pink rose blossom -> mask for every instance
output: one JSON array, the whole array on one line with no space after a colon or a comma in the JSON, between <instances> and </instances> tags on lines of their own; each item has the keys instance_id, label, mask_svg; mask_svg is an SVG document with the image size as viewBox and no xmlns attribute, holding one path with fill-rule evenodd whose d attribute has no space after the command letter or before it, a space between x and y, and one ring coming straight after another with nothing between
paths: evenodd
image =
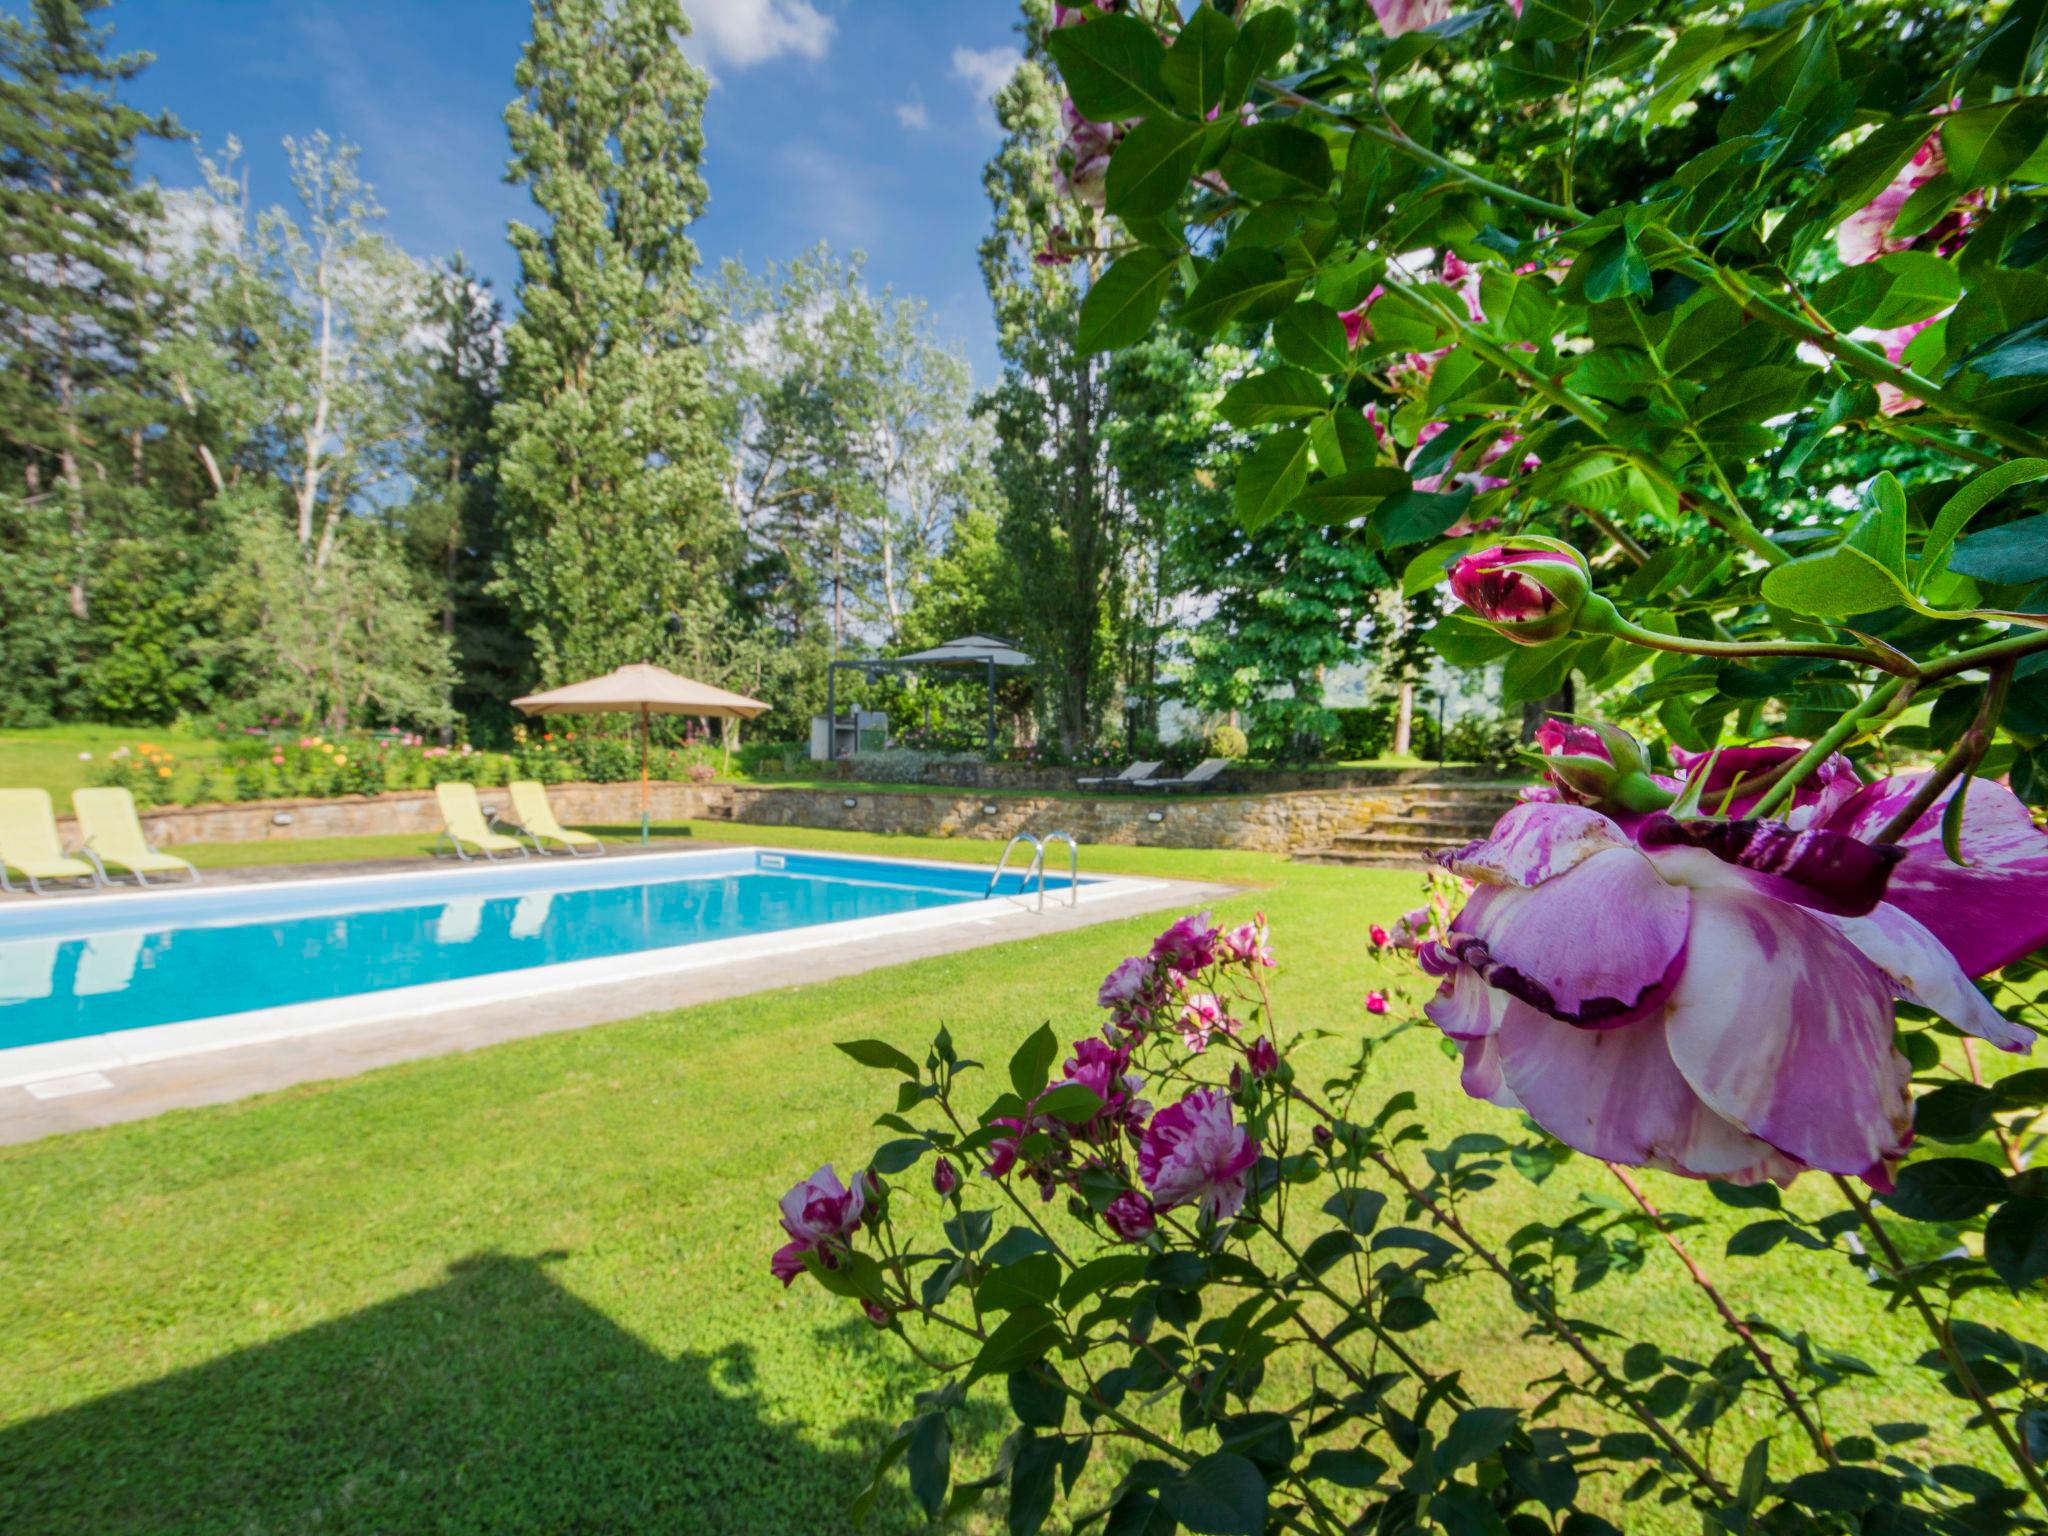
<instances>
[{"instance_id":1,"label":"pink rose blossom","mask_svg":"<svg viewBox=\"0 0 2048 1536\"><path fill-rule=\"evenodd\" d=\"M1837 255L1845 265L1854 266L1909 248L1913 241L1896 237L1891 231L1906 203L1920 188L1946 172L1945 158L1938 133L1930 134L1889 185L1868 204L1847 216L1836 230Z\"/></svg>"},{"instance_id":2,"label":"pink rose blossom","mask_svg":"<svg viewBox=\"0 0 2048 1536\"><path fill-rule=\"evenodd\" d=\"M1141 1242L1152 1233L1156 1225L1155 1211L1152 1202L1133 1189L1118 1196L1103 1210L1103 1222L1120 1241Z\"/></svg>"},{"instance_id":3,"label":"pink rose blossom","mask_svg":"<svg viewBox=\"0 0 2048 1536\"><path fill-rule=\"evenodd\" d=\"M1203 1215L1222 1221L1236 1214L1246 1198L1245 1172L1256 1162L1261 1147L1233 1122L1230 1097L1220 1089L1195 1090L1175 1105L1154 1115L1138 1150L1139 1171L1159 1210L1197 1201Z\"/></svg>"},{"instance_id":4,"label":"pink rose blossom","mask_svg":"<svg viewBox=\"0 0 2048 1536\"><path fill-rule=\"evenodd\" d=\"M1365 1006L1368 1012L1375 1015L1383 1015L1388 1011L1389 1003L1384 993L1375 990L1369 992L1365 1000Z\"/></svg>"},{"instance_id":5,"label":"pink rose blossom","mask_svg":"<svg viewBox=\"0 0 2048 1536\"><path fill-rule=\"evenodd\" d=\"M1104 1008L1114 1008L1144 1001L1154 989L1155 969L1152 960L1146 957L1128 957L1117 965L1104 980L1098 991L1098 1005Z\"/></svg>"},{"instance_id":6,"label":"pink rose blossom","mask_svg":"<svg viewBox=\"0 0 2048 1536\"><path fill-rule=\"evenodd\" d=\"M1910 1069L1893 1047L1893 1000L1907 998L2005 1050L2027 1050L2033 1035L2001 1018L1969 982L1965 965L2002 962L2048 938L2048 843L2009 792L1987 793L1974 840L1965 828L1966 867L1938 869L1925 856L1912 877L1887 885L1910 852L1861 840L1916 780L1870 788L1822 827L1800 832L1780 822L1693 820L1650 814L1632 831L1586 806L1521 804L1505 814L1489 836L1444 861L1479 884L1442 942L1423 945L1418 959L1442 984L1424 1011L1461 1049L1467 1093L1524 1112L1565 1144L1607 1160L1740 1183L1790 1179L1807 1167L1863 1177L1880 1189L1911 1138ZM1978 945L1968 959L1907 904L1939 895L1958 938Z\"/></svg>"},{"instance_id":7,"label":"pink rose blossom","mask_svg":"<svg viewBox=\"0 0 2048 1536\"><path fill-rule=\"evenodd\" d=\"M1213 963L1220 934L1207 911L1185 915L1159 935L1152 947L1150 958L1155 965L1164 966L1182 975L1191 975L1207 968Z\"/></svg>"},{"instance_id":8,"label":"pink rose blossom","mask_svg":"<svg viewBox=\"0 0 2048 1536\"><path fill-rule=\"evenodd\" d=\"M1211 994L1193 994L1184 999L1177 1022L1186 1047L1192 1053L1198 1054L1204 1051L1213 1033L1219 1030L1234 1037L1238 1031L1238 1022L1229 1015L1222 1000Z\"/></svg>"},{"instance_id":9,"label":"pink rose blossom","mask_svg":"<svg viewBox=\"0 0 2048 1536\"><path fill-rule=\"evenodd\" d=\"M1269 933L1264 915L1260 913L1250 922L1237 926L1222 935L1219 946L1220 957L1226 962L1239 964L1251 969L1274 968L1276 964L1270 944Z\"/></svg>"},{"instance_id":10,"label":"pink rose blossom","mask_svg":"<svg viewBox=\"0 0 2048 1536\"><path fill-rule=\"evenodd\" d=\"M858 1178L851 1189L842 1185L831 1165L827 1165L793 1187L780 1201L780 1223L791 1240L771 1258L771 1272L787 1286L802 1269L801 1254L835 1242L858 1227L865 1207L864 1180Z\"/></svg>"},{"instance_id":11,"label":"pink rose blossom","mask_svg":"<svg viewBox=\"0 0 2048 1536\"><path fill-rule=\"evenodd\" d=\"M1388 930L1377 922L1369 927L1369 939L1375 948L1385 948L1390 944L1391 940Z\"/></svg>"}]
</instances>

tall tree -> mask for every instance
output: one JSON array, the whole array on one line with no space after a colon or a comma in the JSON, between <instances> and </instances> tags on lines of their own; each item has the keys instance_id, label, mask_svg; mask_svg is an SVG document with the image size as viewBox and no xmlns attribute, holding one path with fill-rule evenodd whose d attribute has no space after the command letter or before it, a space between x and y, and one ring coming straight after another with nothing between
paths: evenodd
<instances>
[{"instance_id":1,"label":"tall tree","mask_svg":"<svg viewBox=\"0 0 2048 1536\"><path fill-rule=\"evenodd\" d=\"M688 27L677 0L534 0L531 36L514 76L520 92L505 114L513 150L510 177L527 185L548 227L513 224L510 235L521 264L521 315L508 332L504 395L496 411L500 504L505 538L502 589L534 645L539 672L550 682L632 661L674 656L710 631L722 606L733 547L732 520L721 492L721 455L703 348L705 304L693 277L698 254L685 232L705 207L701 117L707 81L678 48Z\"/></svg>"},{"instance_id":2,"label":"tall tree","mask_svg":"<svg viewBox=\"0 0 2048 1536\"><path fill-rule=\"evenodd\" d=\"M110 30L88 21L106 0L34 0L29 17L0 16L0 434L17 457L22 491L32 501L48 496L61 501L69 547L62 562L69 613L77 620L89 618L94 512L108 486L126 483L139 473L142 338L160 291L141 263L144 227L156 210L153 192L133 184L132 163L138 140L177 134L169 117L152 117L115 99L115 92L152 62L148 53L109 54Z\"/></svg>"},{"instance_id":3,"label":"tall tree","mask_svg":"<svg viewBox=\"0 0 2048 1536\"><path fill-rule=\"evenodd\" d=\"M460 253L433 274L426 312L428 335L417 407L419 428L406 459L413 494L393 511L409 544L413 563L437 595L441 631L453 649L457 678L450 703L471 720L503 712L530 668L530 653L494 584L499 553L492 419L498 395L502 306Z\"/></svg>"}]
</instances>

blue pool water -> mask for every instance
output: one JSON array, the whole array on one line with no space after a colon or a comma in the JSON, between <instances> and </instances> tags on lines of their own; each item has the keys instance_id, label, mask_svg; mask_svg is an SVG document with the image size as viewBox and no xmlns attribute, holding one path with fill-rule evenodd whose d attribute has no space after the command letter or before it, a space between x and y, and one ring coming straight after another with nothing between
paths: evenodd
<instances>
[{"instance_id":1,"label":"blue pool water","mask_svg":"<svg viewBox=\"0 0 2048 1536\"><path fill-rule=\"evenodd\" d=\"M0 1049L390 989L979 901L988 889L988 870L747 849L609 860L537 861L428 875L230 888L0 907ZM1012 872L997 894L1017 894L1021 878ZM1065 889L1066 877L1047 877L1047 890Z\"/></svg>"}]
</instances>

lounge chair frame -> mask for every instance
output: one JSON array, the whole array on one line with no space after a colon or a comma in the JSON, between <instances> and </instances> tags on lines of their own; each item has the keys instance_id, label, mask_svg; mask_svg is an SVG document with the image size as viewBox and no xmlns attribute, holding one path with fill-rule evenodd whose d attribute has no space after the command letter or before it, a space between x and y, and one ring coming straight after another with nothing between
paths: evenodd
<instances>
[{"instance_id":1,"label":"lounge chair frame","mask_svg":"<svg viewBox=\"0 0 2048 1536\"><path fill-rule=\"evenodd\" d=\"M540 857L551 857L555 854L546 846L549 841L559 842L572 858L604 856L607 851L602 840L589 833L582 834L591 841L586 845L552 832L538 831L522 822L507 822L494 811L486 813L490 823L509 834L526 838ZM534 781L542 793L542 798L550 817L559 828L560 823L546 797L544 784ZM507 794L512 794L512 786L507 784ZM516 799L512 808L516 814L518 810Z\"/></svg>"}]
</instances>

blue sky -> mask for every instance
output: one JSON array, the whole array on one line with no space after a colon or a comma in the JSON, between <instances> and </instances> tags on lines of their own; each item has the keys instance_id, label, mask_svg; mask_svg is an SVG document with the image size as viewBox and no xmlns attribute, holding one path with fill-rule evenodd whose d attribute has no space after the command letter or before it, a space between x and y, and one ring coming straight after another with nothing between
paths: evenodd
<instances>
[{"instance_id":1,"label":"blue sky","mask_svg":"<svg viewBox=\"0 0 2048 1536\"><path fill-rule=\"evenodd\" d=\"M928 300L939 332L964 347L983 386L997 376L992 324L974 253L989 220L979 171L998 140L985 97L1014 60L1016 8L1006 0L682 0L697 28L688 50L715 78L706 117L710 209L692 232L709 265L731 256L757 267L826 240L842 253L867 251L871 284ZM387 231L414 256L434 260L460 247L509 302L517 273L503 235L508 220L533 217L524 191L501 180L507 151L501 116L530 15L523 0L117 0L106 12L118 45L158 55L130 93L139 106L168 109L211 150L233 133L243 141L258 206L287 198L281 138L324 130L362 146L362 170L388 210ZM150 146L140 168L171 186L196 181L191 145Z\"/></svg>"}]
</instances>

